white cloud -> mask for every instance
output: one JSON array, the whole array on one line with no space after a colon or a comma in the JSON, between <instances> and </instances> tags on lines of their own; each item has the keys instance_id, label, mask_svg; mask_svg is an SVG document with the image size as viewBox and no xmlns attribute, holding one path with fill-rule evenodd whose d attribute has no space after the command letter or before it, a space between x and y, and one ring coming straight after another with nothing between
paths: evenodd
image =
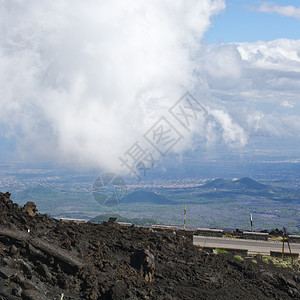
<instances>
[{"instance_id":1,"label":"white cloud","mask_svg":"<svg viewBox=\"0 0 300 300\"><path fill-rule=\"evenodd\" d=\"M299 137L300 93L300 40L279 39L267 42L220 44L203 47L198 63L200 78L199 82L209 90L211 95L215 97L213 101L207 102L209 107L228 113L235 122L241 126L247 135L262 134L276 137L281 135ZM282 107L294 108L292 110L282 110ZM239 141L245 141L242 137Z\"/></svg>"},{"instance_id":2,"label":"white cloud","mask_svg":"<svg viewBox=\"0 0 300 300\"><path fill-rule=\"evenodd\" d=\"M269 92L273 93L276 91L277 95L279 90L288 94L298 95L300 87L299 85L300 73L300 40L279 39L274 41L266 42L261 41L254 43L238 43L210 45L203 48L198 61L198 69L202 82L206 82L207 86L216 93L231 95L235 92L235 97L245 96L260 97ZM259 95L254 96L258 91Z\"/></svg>"},{"instance_id":3,"label":"white cloud","mask_svg":"<svg viewBox=\"0 0 300 300\"><path fill-rule=\"evenodd\" d=\"M1 91L0 108L1 122L9 126L10 135L16 136L18 149L25 156L42 157L50 157L61 162L111 169L119 166L118 156L123 154L131 144L143 134L154 121L171 106L186 89L192 89L197 81L194 71L196 58L201 44L201 38L209 26L211 17L225 8L224 0L183 1L172 1L168 0L140 1L131 0L95 1L63 0L59 1L5 0L0 3L0 87Z\"/></svg>"},{"instance_id":4,"label":"white cloud","mask_svg":"<svg viewBox=\"0 0 300 300\"><path fill-rule=\"evenodd\" d=\"M235 43L227 45L222 44L206 47L201 56L199 63L199 71L208 83L212 90L217 90L220 85L224 93L232 91L246 94L250 97L255 95L256 90L264 93L278 89L282 92L290 93L298 95L300 88L299 82L300 76L300 40L279 39L274 41L266 42L261 41L254 43Z\"/></svg>"},{"instance_id":5,"label":"white cloud","mask_svg":"<svg viewBox=\"0 0 300 300\"><path fill-rule=\"evenodd\" d=\"M213 82L214 85L218 86L218 88L222 88L226 89L231 88L235 81L239 79L241 75L241 57L236 45L225 44L223 45L214 45L206 47L203 55L201 56L199 64L200 66L200 72L205 73L208 79L208 83Z\"/></svg>"},{"instance_id":6,"label":"white cloud","mask_svg":"<svg viewBox=\"0 0 300 300\"><path fill-rule=\"evenodd\" d=\"M247 135L243 128L233 120L232 119L229 114L221 110L214 109L216 110L210 110L210 114L214 117L213 122L209 122L209 123L213 123L215 125L210 124L209 127L216 126L220 126L220 127L224 141L229 145L234 148L239 147L237 148L242 147L246 145L247 141Z\"/></svg>"},{"instance_id":7,"label":"white cloud","mask_svg":"<svg viewBox=\"0 0 300 300\"><path fill-rule=\"evenodd\" d=\"M247 117L248 129L248 133L255 135L260 135L264 136L281 138L283 137L296 138L300 138L300 130L299 132L300 124L300 120L299 116L295 115L288 115L284 114L284 115L276 113L270 114L265 114L260 111L250 112Z\"/></svg>"},{"instance_id":8,"label":"white cloud","mask_svg":"<svg viewBox=\"0 0 300 300\"><path fill-rule=\"evenodd\" d=\"M283 16L297 18L295 19L300 19L300 7L296 7L291 5L283 6L277 4L273 2L263 2L257 9L257 11L267 13L276 13Z\"/></svg>"},{"instance_id":9,"label":"white cloud","mask_svg":"<svg viewBox=\"0 0 300 300\"><path fill-rule=\"evenodd\" d=\"M300 40L282 39L278 39L273 41L268 42L260 41L253 43L237 43L238 52L239 51L244 62L248 62L252 66L259 69L266 70L289 72L300 72L300 54L299 50L300 44Z\"/></svg>"},{"instance_id":10,"label":"white cloud","mask_svg":"<svg viewBox=\"0 0 300 300\"><path fill-rule=\"evenodd\" d=\"M188 88L209 111L206 121L195 125L191 134L185 136L185 142L174 150L183 151L193 144L193 134L207 139L209 145L221 142L234 148L245 146L249 135L299 136L300 92L300 40L281 39L269 42L219 44L206 46L201 41L204 33L210 25L211 17L225 8L224 0L183 1L137 1L133 0L121 1L54 1L12 0L0 2L0 117L10 135L17 137L17 146L23 156L48 157L58 161L98 168L114 169L120 166L118 158L161 117Z\"/></svg>"},{"instance_id":11,"label":"white cloud","mask_svg":"<svg viewBox=\"0 0 300 300\"><path fill-rule=\"evenodd\" d=\"M290 108L294 108L294 104L290 102L286 101L283 101L283 103L282 101L280 105L283 107Z\"/></svg>"}]
</instances>

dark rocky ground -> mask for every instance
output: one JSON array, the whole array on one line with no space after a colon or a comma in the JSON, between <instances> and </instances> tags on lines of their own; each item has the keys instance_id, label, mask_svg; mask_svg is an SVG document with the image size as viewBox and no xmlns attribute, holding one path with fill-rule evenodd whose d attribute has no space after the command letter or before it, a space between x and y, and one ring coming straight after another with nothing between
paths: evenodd
<instances>
[{"instance_id":1,"label":"dark rocky ground","mask_svg":"<svg viewBox=\"0 0 300 300\"><path fill-rule=\"evenodd\" d=\"M256 265L250 260L239 261L230 254L215 254L203 251L192 245L192 233L164 230L155 232L149 229L133 227L126 227L113 223L94 224L90 223L80 224L62 222L41 214L35 214L35 205L31 202L24 208L12 202L8 193L4 194L0 193L0 299L144 299L300 299L300 271L287 268L277 268L258 259Z\"/></svg>"}]
</instances>

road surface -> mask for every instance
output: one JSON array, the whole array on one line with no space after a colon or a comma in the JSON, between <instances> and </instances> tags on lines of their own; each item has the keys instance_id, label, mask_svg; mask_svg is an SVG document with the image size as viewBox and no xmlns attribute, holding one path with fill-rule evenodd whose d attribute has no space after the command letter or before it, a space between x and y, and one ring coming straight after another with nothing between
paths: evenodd
<instances>
[{"instance_id":1,"label":"road surface","mask_svg":"<svg viewBox=\"0 0 300 300\"><path fill-rule=\"evenodd\" d=\"M277 251L282 252L282 242L268 241L244 240L242 239L226 238L208 237L202 236L193 236L193 244L202 247L227 249L225 248L234 249L239 249L248 250L248 254L257 254L270 255L270 251ZM292 253L300 253L300 243L290 243ZM289 253L288 245L285 242L285 253Z\"/></svg>"}]
</instances>

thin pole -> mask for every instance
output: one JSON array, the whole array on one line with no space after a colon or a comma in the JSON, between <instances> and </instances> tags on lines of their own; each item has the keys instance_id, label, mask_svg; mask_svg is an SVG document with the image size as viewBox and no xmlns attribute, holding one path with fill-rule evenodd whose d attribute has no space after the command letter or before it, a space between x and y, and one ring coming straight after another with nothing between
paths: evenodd
<instances>
[{"instance_id":1,"label":"thin pole","mask_svg":"<svg viewBox=\"0 0 300 300\"><path fill-rule=\"evenodd\" d=\"M285 235L285 227L283 227L283 238L282 242L283 240L282 251L282 261L284 258L284 249Z\"/></svg>"},{"instance_id":2,"label":"thin pole","mask_svg":"<svg viewBox=\"0 0 300 300\"><path fill-rule=\"evenodd\" d=\"M253 217L251 213L250 214L250 222L251 228L251 232L253 232Z\"/></svg>"},{"instance_id":3,"label":"thin pole","mask_svg":"<svg viewBox=\"0 0 300 300\"><path fill-rule=\"evenodd\" d=\"M184 230L186 230L186 206L185 204L184 213Z\"/></svg>"},{"instance_id":4,"label":"thin pole","mask_svg":"<svg viewBox=\"0 0 300 300\"><path fill-rule=\"evenodd\" d=\"M287 233L286 232L285 230L285 234L287 238L287 241L289 250L292 263L293 265L293 259L290 245L289 241L289 237Z\"/></svg>"}]
</instances>

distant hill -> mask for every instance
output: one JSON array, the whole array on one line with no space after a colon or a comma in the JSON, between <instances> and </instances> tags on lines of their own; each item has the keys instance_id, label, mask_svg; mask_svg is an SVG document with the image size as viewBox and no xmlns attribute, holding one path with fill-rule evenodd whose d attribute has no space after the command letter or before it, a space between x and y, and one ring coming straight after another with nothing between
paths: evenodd
<instances>
[{"instance_id":1,"label":"distant hill","mask_svg":"<svg viewBox=\"0 0 300 300\"><path fill-rule=\"evenodd\" d=\"M248 189L254 189L259 190L266 189L267 187L267 186L256 181L250 178L246 177L245 177L238 180L232 182L233 185Z\"/></svg>"},{"instance_id":2,"label":"distant hill","mask_svg":"<svg viewBox=\"0 0 300 300\"><path fill-rule=\"evenodd\" d=\"M204 188L221 188L226 184L226 180L222 178L218 178L207 182L203 187Z\"/></svg>"},{"instance_id":3,"label":"distant hill","mask_svg":"<svg viewBox=\"0 0 300 300\"><path fill-rule=\"evenodd\" d=\"M38 206L40 210L42 210L47 207L53 207L53 205L57 201L61 201L61 196L62 194L58 191L52 188L43 186L41 185L37 185L35 186L29 187L22 191L13 194L13 196L14 200L21 204L25 204L27 201L31 201L35 202Z\"/></svg>"},{"instance_id":4,"label":"distant hill","mask_svg":"<svg viewBox=\"0 0 300 300\"><path fill-rule=\"evenodd\" d=\"M45 195L48 195L50 197L56 196L60 193L58 191L52 188L43 186L41 185L37 185L28 188L23 191L22 192L22 197L27 198L35 198L40 199L40 197L45 197Z\"/></svg>"},{"instance_id":5,"label":"distant hill","mask_svg":"<svg viewBox=\"0 0 300 300\"><path fill-rule=\"evenodd\" d=\"M162 224L152 219L146 219L132 218L132 219L124 217L118 214L101 214L103 215L96 216L96 217L89 220L89 222L94 222L101 223L106 222L108 221L110 217L115 218L117 218L116 222L124 222L131 223L135 225L145 225L143 226L152 225L158 225Z\"/></svg>"},{"instance_id":6,"label":"distant hill","mask_svg":"<svg viewBox=\"0 0 300 300\"><path fill-rule=\"evenodd\" d=\"M219 189L234 190L238 189L249 190L264 190L268 188L267 186L247 177L246 177L236 180L231 180L220 178L212 180L203 185L202 188L207 189Z\"/></svg>"},{"instance_id":7,"label":"distant hill","mask_svg":"<svg viewBox=\"0 0 300 300\"><path fill-rule=\"evenodd\" d=\"M32 201L36 203L40 212L45 212L49 213L59 207L63 206L67 206L72 207L76 206L82 202L83 197L88 196L88 194L69 192L62 192L54 188L41 185L34 185L36 186L29 187L22 191L16 192L12 194L12 198L17 202L22 205L28 201Z\"/></svg>"},{"instance_id":8,"label":"distant hill","mask_svg":"<svg viewBox=\"0 0 300 300\"><path fill-rule=\"evenodd\" d=\"M170 200L163 196L153 192L141 191L134 191L126 196L123 201L127 203L141 202L145 203L162 204L174 204L174 202Z\"/></svg>"}]
</instances>

